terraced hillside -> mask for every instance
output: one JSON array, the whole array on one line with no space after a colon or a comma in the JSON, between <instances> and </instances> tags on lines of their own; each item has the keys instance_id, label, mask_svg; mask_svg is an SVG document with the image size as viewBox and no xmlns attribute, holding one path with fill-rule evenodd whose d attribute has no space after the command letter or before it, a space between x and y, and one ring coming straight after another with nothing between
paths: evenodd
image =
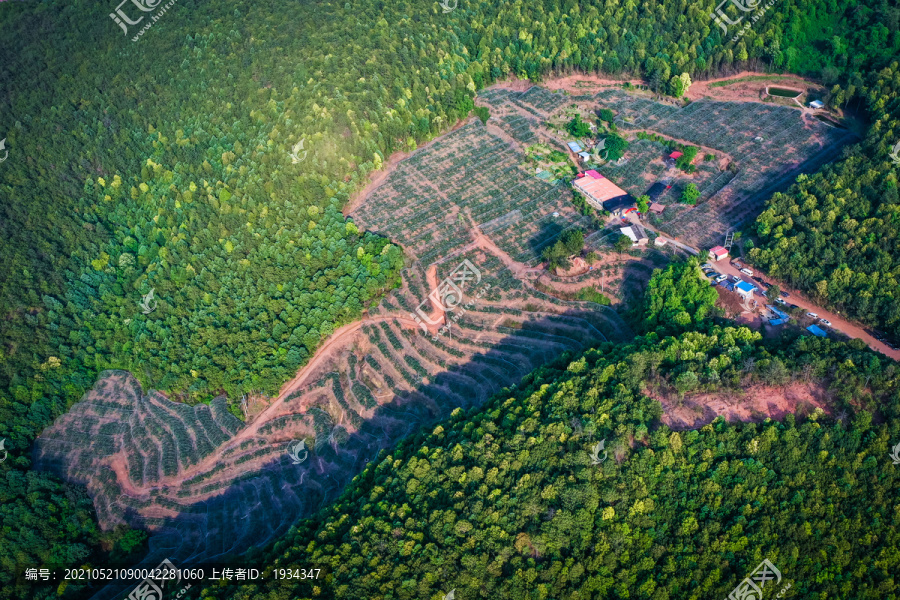
<instances>
[{"instance_id":1,"label":"terraced hillside","mask_svg":"<svg viewBox=\"0 0 900 600\"><path fill-rule=\"evenodd\" d=\"M410 433L448 417L455 410L478 406L540 365L569 351L576 352L599 342L625 340L633 335L611 308L561 300L537 290L535 279L541 271L525 263L534 263L541 248L581 220L568 201L567 190L515 172L516 146L476 121L414 153L362 202L352 215L361 228L375 230L403 245L411 260L403 272L403 282L362 320L337 330L309 364L249 424L242 423L224 410L224 398L196 408L172 402L159 393L141 390L133 377L122 371L107 372L79 404L43 433L35 445L35 464L88 487L104 528L123 522L151 529L151 553L144 565L154 566L164 557L178 563L231 556L279 538L298 519L331 500L379 453ZM112 585L95 597L112 598L122 591ZM300 439L306 448L296 451Z\"/></svg>"},{"instance_id":2,"label":"terraced hillside","mask_svg":"<svg viewBox=\"0 0 900 600\"><path fill-rule=\"evenodd\" d=\"M158 392L141 390L134 377L122 371L108 371L78 405L43 433L35 445L35 465L87 486L104 528L126 523L151 530L151 553L143 566L155 566L164 557L180 563L229 557L277 539L297 520L333 499L382 450L415 431L448 417L455 410L475 407L536 368L568 351L576 352L603 341L627 340L632 334L610 307L560 300L582 285L617 278L604 267L566 282L537 267L541 251L565 231L587 223L570 202L570 192L563 184L551 185L520 169L523 144L550 136L538 123L568 103L617 102L618 118L637 122L637 113L623 107L638 102L619 92L574 98L535 87L525 93L494 88L481 97L494 107L487 125L475 120L423 147L401 162L350 214L359 227L382 234L402 246L409 259L401 284L361 321L339 328L308 365L247 424L227 413L223 397L196 408L170 401ZM648 116L647 127L668 131L679 112ZM647 142L625 167L654 162L653 143ZM785 126L778 108L761 107L770 129ZM675 216L683 219L730 197L725 190L703 205ZM729 147L759 161L736 133ZM726 108L697 102L698 109L730 118ZM110 585L95 597L111 600L123 590ZM645 267L667 258L653 255Z\"/></svg>"},{"instance_id":3,"label":"terraced hillside","mask_svg":"<svg viewBox=\"0 0 900 600\"><path fill-rule=\"evenodd\" d=\"M617 125L629 129L648 130L695 144L719 150L729 155L737 168L736 174L725 170L706 180L700 188L702 202L695 207L675 206L663 226L664 230L702 247L719 243L728 229L738 227L759 213L765 200L776 191L786 189L800 173L815 173L822 165L839 157L843 146L856 140L851 132L833 127L807 116L797 109L755 102L721 102L703 99L680 108L633 96L618 90L607 90L598 94L598 100L617 111ZM699 157L695 162L699 169L705 166Z\"/></svg>"},{"instance_id":4,"label":"terraced hillside","mask_svg":"<svg viewBox=\"0 0 900 600\"><path fill-rule=\"evenodd\" d=\"M466 238L471 227L475 224L516 261L533 265L540 261L540 251L567 229L585 224L586 219L577 213L569 201L570 193L563 183L553 185L531 176L517 167L524 157L516 141L527 134L527 121L484 126L476 120L455 131L436 140L401 163L384 184L374 191L364 204L353 211L353 217L368 230L384 234L403 246L405 250L423 264L449 260L460 251L459 240Z\"/></svg>"}]
</instances>

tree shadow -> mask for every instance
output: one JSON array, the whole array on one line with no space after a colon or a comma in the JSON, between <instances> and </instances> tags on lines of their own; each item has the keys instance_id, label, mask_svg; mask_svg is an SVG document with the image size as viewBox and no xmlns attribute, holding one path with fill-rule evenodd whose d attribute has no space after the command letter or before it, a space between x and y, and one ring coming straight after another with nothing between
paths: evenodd
<instances>
[{"instance_id":1,"label":"tree shadow","mask_svg":"<svg viewBox=\"0 0 900 600\"><path fill-rule=\"evenodd\" d=\"M533 252L535 256L540 257L544 249L554 244L559 238L566 228L560 223L554 220L545 220L540 227L540 229L528 239L527 244L528 248Z\"/></svg>"},{"instance_id":2,"label":"tree shadow","mask_svg":"<svg viewBox=\"0 0 900 600\"><path fill-rule=\"evenodd\" d=\"M464 364L450 366L409 391L395 391L392 400L380 406L340 443L329 443L312 450L299 465L285 452L230 481L205 500L195 501L130 497L122 491L110 468L102 467L90 479L102 481L107 506L100 506L104 500L91 490L98 513L115 514L132 527L151 531L149 552L134 568L155 568L166 558L179 568L207 566L207 571L224 566L264 569L267 565L252 562L262 549L283 539L298 520L318 515L325 520L328 505L349 491L348 486L355 478L374 479L374 465L386 461L398 444L419 444L434 426L448 419L456 409L477 409L493 396L518 383L538 366L569 357L607 340L598 329L600 307L574 308L556 314L508 324L499 342L470 356ZM99 600L116 600L126 597L139 582L130 580L87 589L78 597ZM67 455L37 459L36 464L72 481L72 465L66 465ZM364 503L379 501L364 492L352 501ZM107 486L115 486L117 494L110 494Z\"/></svg>"}]
</instances>

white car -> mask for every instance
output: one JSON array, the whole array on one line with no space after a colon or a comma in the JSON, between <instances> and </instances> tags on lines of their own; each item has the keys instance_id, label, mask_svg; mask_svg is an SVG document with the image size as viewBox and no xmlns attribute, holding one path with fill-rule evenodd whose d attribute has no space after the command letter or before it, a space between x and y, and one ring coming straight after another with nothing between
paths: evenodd
<instances>
[{"instance_id":1,"label":"white car","mask_svg":"<svg viewBox=\"0 0 900 600\"><path fill-rule=\"evenodd\" d=\"M751 270L746 268L742 268L741 270L740 268L740 272L748 276L752 277L754 274L755 273Z\"/></svg>"},{"instance_id":2,"label":"white car","mask_svg":"<svg viewBox=\"0 0 900 600\"><path fill-rule=\"evenodd\" d=\"M807 315L809 317L813 319L817 319L819 318L817 314L812 312L808 312Z\"/></svg>"},{"instance_id":3,"label":"white car","mask_svg":"<svg viewBox=\"0 0 900 600\"><path fill-rule=\"evenodd\" d=\"M820 318L820 323L826 326L830 327L832 326L831 322L826 319L822 318L821 320Z\"/></svg>"},{"instance_id":4,"label":"white car","mask_svg":"<svg viewBox=\"0 0 900 600\"><path fill-rule=\"evenodd\" d=\"M781 298L778 298L774 301L778 304L782 305L786 305L787 304L786 301Z\"/></svg>"},{"instance_id":5,"label":"white car","mask_svg":"<svg viewBox=\"0 0 900 600\"><path fill-rule=\"evenodd\" d=\"M720 283L723 281L727 280L728 276L724 274L720 274L715 280L716 282Z\"/></svg>"}]
</instances>

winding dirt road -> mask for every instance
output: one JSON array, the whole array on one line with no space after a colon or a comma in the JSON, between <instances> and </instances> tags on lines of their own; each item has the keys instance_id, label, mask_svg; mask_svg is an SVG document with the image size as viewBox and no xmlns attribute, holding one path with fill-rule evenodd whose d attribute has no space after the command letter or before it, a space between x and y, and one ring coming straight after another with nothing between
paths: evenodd
<instances>
[{"instance_id":1,"label":"winding dirt road","mask_svg":"<svg viewBox=\"0 0 900 600\"><path fill-rule=\"evenodd\" d=\"M108 464L116 473L120 484L127 493L136 496L144 495L153 490L179 484L190 479L195 475L212 469L225 452L258 435L261 427L266 423L285 414L293 414L303 410L302 406L287 407L285 401L289 396L304 386L320 366L333 355L329 351L348 341L364 325L378 323L384 321L395 321L414 330L420 328L414 319L395 315L374 317L351 323L336 330L316 352L311 360L297 372L296 376L283 385L277 397L245 427L240 430L229 440L199 462L183 470L172 476L162 477L152 486L143 487L134 485L129 477L127 464L121 455L114 455Z\"/></svg>"},{"instance_id":2,"label":"winding dirt road","mask_svg":"<svg viewBox=\"0 0 900 600\"><path fill-rule=\"evenodd\" d=\"M867 333L863 327L817 305L798 292L785 286L781 283L759 273L755 273L756 277L768 283L777 284L782 289L790 293L786 302L796 305L808 312L812 312L832 323L830 328L846 335L851 338L856 338L860 339L873 349L895 360L900 360L900 351L893 350ZM709 262L717 272L731 276L736 276L759 288L759 284L740 272L738 268L724 260L719 262ZM821 327L826 328L822 324L807 318L811 322L816 322Z\"/></svg>"}]
</instances>

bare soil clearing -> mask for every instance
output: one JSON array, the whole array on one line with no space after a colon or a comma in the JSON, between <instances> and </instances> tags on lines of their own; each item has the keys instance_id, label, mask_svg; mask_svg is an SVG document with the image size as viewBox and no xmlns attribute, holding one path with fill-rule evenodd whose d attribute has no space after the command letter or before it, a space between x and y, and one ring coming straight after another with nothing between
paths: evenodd
<instances>
[{"instance_id":1,"label":"bare soil clearing","mask_svg":"<svg viewBox=\"0 0 900 600\"><path fill-rule=\"evenodd\" d=\"M691 99L706 98L723 101L762 101L767 87L794 88L803 92L809 91L825 92L824 88L818 83L812 80L793 75L782 75L754 72L742 72L735 75L703 81L694 82L690 88L688 95ZM723 86L714 84L735 80L735 83ZM749 81L738 81L749 77L754 77Z\"/></svg>"},{"instance_id":2,"label":"bare soil clearing","mask_svg":"<svg viewBox=\"0 0 900 600\"><path fill-rule=\"evenodd\" d=\"M649 394L660 401L664 410L662 421L671 428L677 430L696 429L713 421L716 417L723 416L727 422L759 422L768 417L779 421L789 414L809 414L816 408L820 408L827 414L831 413L826 392L819 386L813 383L793 382L783 386L765 386L759 385L732 393L720 392L710 394L688 395L680 402L676 394L667 395Z\"/></svg>"}]
</instances>

